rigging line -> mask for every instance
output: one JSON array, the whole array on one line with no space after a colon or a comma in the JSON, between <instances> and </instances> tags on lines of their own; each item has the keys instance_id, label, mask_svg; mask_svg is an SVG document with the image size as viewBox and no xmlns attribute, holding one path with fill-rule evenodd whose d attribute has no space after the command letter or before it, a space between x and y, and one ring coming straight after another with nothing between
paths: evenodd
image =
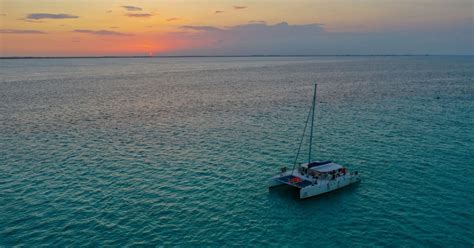
<instances>
[{"instance_id":1,"label":"rigging line","mask_svg":"<svg viewBox=\"0 0 474 248\"><path fill-rule=\"evenodd\" d=\"M307 127L311 113L313 106L312 106L309 111L307 119L305 125L303 133L298 149L297 153L292 170L291 176L292 175L293 175L294 170L296 166L297 162L300 152L304 138Z\"/></svg>"},{"instance_id":2,"label":"rigging line","mask_svg":"<svg viewBox=\"0 0 474 248\"><path fill-rule=\"evenodd\" d=\"M308 166L311 161L312 145L313 135L314 117L314 112L316 105L316 100L317 88L317 84L315 84L314 87L314 92L312 106L312 119L311 123L310 140L309 147L308 162Z\"/></svg>"}]
</instances>

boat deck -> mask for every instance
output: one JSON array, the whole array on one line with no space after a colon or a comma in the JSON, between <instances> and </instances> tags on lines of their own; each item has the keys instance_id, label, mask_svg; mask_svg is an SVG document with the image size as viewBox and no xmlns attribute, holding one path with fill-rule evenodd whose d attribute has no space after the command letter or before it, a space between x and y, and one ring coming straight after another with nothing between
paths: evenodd
<instances>
[{"instance_id":1,"label":"boat deck","mask_svg":"<svg viewBox=\"0 0 474 248\"><path fill-rule=\"evenodd\" d=\"M288 175L275 179L285 184L299 188L301 188L300 189L313 184L311 181L303 179L303 178L292 175Z\"/></svg>"}]
</instances>

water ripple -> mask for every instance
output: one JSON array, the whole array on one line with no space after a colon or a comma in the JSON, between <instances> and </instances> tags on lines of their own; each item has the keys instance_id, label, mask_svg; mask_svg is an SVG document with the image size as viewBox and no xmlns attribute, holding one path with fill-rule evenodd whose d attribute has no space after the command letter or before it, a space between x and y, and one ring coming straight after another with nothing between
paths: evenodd
<instances>
[{"instance_id":1,"label":"water ripple","mask_svg":"<svg viewBox=\"0 0 474 248\"><path fill-rule=\"evenodd\" d=\"M0 246L226 246L419 247L470 247L474 241L473 184L474 96L472 87L474 67L471 57L323 57L319 58L223 58L82 60L7 60L0 84ZM362 172L363 181L346 189L303 201L299 200L295 190L283 187L269 191L266 187L267 178L282 165L292 163L305 119L313 82L319 83L316 129L316 156L321 159L331 159Z\"/></svg>"}]
</instances>

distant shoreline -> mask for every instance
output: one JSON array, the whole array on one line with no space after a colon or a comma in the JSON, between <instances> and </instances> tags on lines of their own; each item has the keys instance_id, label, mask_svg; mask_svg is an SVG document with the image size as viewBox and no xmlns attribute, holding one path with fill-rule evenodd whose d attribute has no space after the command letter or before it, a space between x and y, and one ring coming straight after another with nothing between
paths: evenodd
<instances>
[{"instance_id":1,"label":"distant shoreline","mask_svg":"<svg viewBox=\"0 0 474 248\"><path fill-rule=\"evenodd\" d=\"M0 57L0 59L99 59L122 58L207 58L232 57L243 57L241 58L250 57L409 57L432 56L474 56L474 55L438 55L432 54L398 55L382 54L380 55L168 55L146 56L18 56L4 57Z\"/></svg>"}]
</instances>

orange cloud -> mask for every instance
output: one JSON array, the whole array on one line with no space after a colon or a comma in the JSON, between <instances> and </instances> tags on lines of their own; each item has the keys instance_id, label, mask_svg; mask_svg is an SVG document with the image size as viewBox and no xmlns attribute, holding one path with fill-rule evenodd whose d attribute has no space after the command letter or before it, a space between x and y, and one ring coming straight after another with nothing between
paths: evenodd
<instances>
[{"instance_id":1,"label":"orange cloud","mask_svg":"<svg viewBox=\"0 0 474 248\"><path fill-rule=\"evenodd\" d=\"M0 29L0 33L9 34L45 34L47 33L37 30L28 30L10 29Z\"/></svg>"},{"instance_id":2,"label":"orange cloud","mask_svg":"<svg viewBox=\"0 0 474 248\"><path fill-rule=\"evenodd\" d=\"M123 8L128 11L141 11L142 9L142 8L134 6L120 6Z\"/></svg>"},{"instance_id":3,"label":"orange cloud","mask_svg":"<svg viewBox=\"0 0 474 248\"><path fill-rule=\"evenodd\" d=\"M153 14L145 13L128 13L127 16L130 17L145 18L147 18L153 16Z\"/></svg>"},{"instance_id":4,"label":"orange cloud","mask_svg":"<svg viewBox=\"0 0 474 248\"><path fill-rule=\"evenodd\" d=\"M78 29L72 31L78 33L83 33L97 35L115 36L130 36L130 34L127 34L113 31L103 30L89 30Z\"/></svg>"},{"instance_id":5,"label":"orange cloud","mask_svg":"<svg viewBox=\"0 0 474 248\"><path fill-rule=\"evenodd\" d=\"M58 14L40 13L32 13L30 14L29 14L24 18L28 19L32 19L36 20L43 19L75 19L80 17L78 16L67 14Z\"/></svg>"}]
</instances>

